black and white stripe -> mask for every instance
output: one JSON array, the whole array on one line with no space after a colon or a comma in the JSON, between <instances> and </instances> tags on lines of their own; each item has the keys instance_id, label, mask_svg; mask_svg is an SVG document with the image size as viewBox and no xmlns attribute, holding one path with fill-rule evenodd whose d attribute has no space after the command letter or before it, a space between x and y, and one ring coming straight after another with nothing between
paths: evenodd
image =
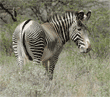
<instances>
[{"instance_id":1,"label":"black and white stripe","mask_svg":"<svg viewBox=\"0 0 110 97\"><path fill-rule=\"evenodd\" d=\"M62 41L63 46L69 39L73 40L76 44L76 46L77 44L79 48L81 45L84 45L84 41L82 36L80 32L81 31L76 28L76 27L72 29L73 34L72 32L71 36L69 36L70 32L69 34L69 26L70 28L72 24L75 23L76 19L74 18L76 18L74 12L66 12L64 15L60 15L56 14L51 18L50 22L53 26L56 31L59 35ZM80 19L78 22L82 25L84 26L83 23L80 22Z\"/></svg>"},{"instance_id":2,"label":"black and white stripe","mask_svg":"<svg viewBox=\"0 0 110 97\"><path fill-rule=\"evenodd\" d=\"M71 39L75 42L78 47L78 49L81 45L85 45L84 42L83 38L81 37L81 33L75 33L71 35Z\"/></svg>"},{"instance_id":3,"label":"black and white stripe","mask_svg":"<svg viewBox=\"0 0 110 97\"><path fill-rule=\"evenodd\" d=\"M42 30L36 22L34 25L33 23L31 28L31 24L33 21L30 19L28 20L23 22L22 24L18 25L13 34L13 38L12 39L13 43L13 47L15 55L17 58L18 64L23 64L26 56L27 58L28 59L37 63L40 63L44 48L44 38L43 36L45 35L40 35L42 31ZM23 59L24 57L24 61Z\"/></svg>"},{"instance_id":4,"label":"black and white stripe","mask_svg":"<svg viewBox=\"0 0 110 97\"><path fill-rule=\"evenodd\" d=\"M63 48L63 45L70 39L75 42L78 47L83 52L88 52L86 49L90 48L90 42L89 40L83 32L84 32L86 27L82 27L83 24L82 24L83 16L81 15L82 17L80 17L79 12L77 12L77 14L74 12L69 11L62 15L55 14L48 22L41 25L36 21L34 21L30 19L23 22L19 25L17 26L13 35L12 42L13 40L13 47L15 55L17 58L18 64L22 65L25 64L25 60L30 60L37 64L39 64L42 60L42 63L46 69L49 75L49 78L52 79L53 77L53 72L56 64L58 60L58 56L59 56ZM84 13L82 12L80 12L80 14ZM81 20L79 19L81 18ZM81 29L78 29L79 28Z\"/></svg>"},{"instance_id":5,"label":"black and white stripe","mask_svg":"<svg viewBox=\"0 0 110 97\"><path fill-rule=\"evenodd\" d=\"M65 13L64 15L60 15L56 14L51 18L50 22L54 27L54 28L59 35L61 39L63 44L65 44L69 39L69 28L74 21L74 13L70 12Z\"/></svg>"}]
</instances>

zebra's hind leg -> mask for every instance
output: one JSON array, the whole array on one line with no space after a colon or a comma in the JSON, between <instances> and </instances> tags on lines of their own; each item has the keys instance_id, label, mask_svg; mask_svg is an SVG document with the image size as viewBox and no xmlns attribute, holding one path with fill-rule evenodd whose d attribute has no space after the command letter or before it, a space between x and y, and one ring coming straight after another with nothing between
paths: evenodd
<instances>
[{"instance_id":1,"label":"zebra's hind leg","mask_svg":"<svg viewBox=\"0 0 110 97\"><path fill-rule=\"evenodd\" d=\"M47 75L49 78L49 80L52 80L53 78L54 69L56 64L58 60L58 57L53 57L43 62L43 66L45 67L47 74Z\"/></svg>"},{"instance_id":2,"label":"zebra's hind leg","mask_svg":"<svg viewBox=\"0 0 110 97\"><path fill-rule=\"evenodd\" d=\"M52 80L53 76L53 75L50 74L49 71L50 60L45 60L47 61L43 61L42 63L46 71L46 74L49 78L49 80Z\"/></svg>"},{"instance_id":3,"label":"zebra's hind leg","mask_svg":"<svg viewBox=\"0 0 110 97\"><path fill-rule=\"evenodd\" d=\"M53 74L56 62L55 64L52 59L48 61L48 74L49 80L52 80L53 78Z\"/></svg>"},{"instance_id":4,"label":"zebra's hind leg","mask_svg":"<svg viewBox=\"0 0 110 97\"><path fill-rule=\"evenodd\" d=\"M58 52L54 54L53 57L51 57L48 61L48 71L49 75L48 75L50 80L54 79L53 78L54 69L56 64L58 60L59 54L61 53L62 49L62 47L57 51Z\"/></svg>"},{"instance_id":5,"label":"zebra's hind leg","mask_svg":"<svg viewBox=\"0 0 110 97\"><path fill-rule=\"evenodd\" d=\"M20 68L21 70L25 64L26 65L29 61L30 60L26 57L28 56L22 57L22 56L18 56L17 60L18 62L18 64Z\"/></svg>"},{"instance_id":6,"label":"zebra's hind leg","mask_svg":"<svg viewBox=\"0 0 110 97\"><path fill-rule=\"evenodd\" d=\"M48 71L48 65L47 64L48 60L44 61L43 60L42 64L46 70L47 73Z\"/></svg>"},{"instance_id":7,"label":"zebra's hind leg","mask_svg":"<svg viewBox=\"0 0 110 97\"><path fill-rule=\"evenodd\" d=\"M51 58L49 64L49 68L48 66L49 70L49 75L48 75L50 80L54 79L53 78L54 69L56 64L58 60L58 56L55 56Z\"/></svg>"},{"instance_id":8,"label":"zebra's hind leg","mask_svg":"<svg viewBox=\"0 0 110 97\"><path fill-rule=\"evenodd\" d=\"M18 66L19 64L20 69L22 69L24 62L23 58L20 56L18 56L17 60Z\"/></svg>"},{"instance_id":9,"label":"zebra's hind leg","mask_svg":"<svg viewBox=\"0 0 110 97\"><path fill-rule=\"evenodd\" d=\"M49 66L48 68L49 64L49 60L45 60L47 61L43 61L42 64L44 67L46 71L45 75L47 75L50 80L49 73Z\"/></svg>"}]
</instances>

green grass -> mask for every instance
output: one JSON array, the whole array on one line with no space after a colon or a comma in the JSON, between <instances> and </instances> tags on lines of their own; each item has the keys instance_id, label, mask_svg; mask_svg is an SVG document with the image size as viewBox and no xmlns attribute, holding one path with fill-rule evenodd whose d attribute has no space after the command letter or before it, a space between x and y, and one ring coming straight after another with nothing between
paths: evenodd
<instances>
[{"instance_id":1,"label":"green grass","mask_svg":"<svg viewBox=\"0 0 110 97\"><path fill-rule=\"evenodd\" d=\"M70 48L66 47L62 52L56 65L54 73L54 77L52 81L49 81L47 76L45 74L45 68L44 70L43 66L37 65L33 65L31 62L24 66L22 70L19 70L19 66L17 66L15 57L2 56L0 59L0 97L110 97L110 58L106 59L95 58L92 56L92 52L89 56L89 54L84 55L80 54L76 48L73 49L73 47ZM92 58L90 56L91 54Z\"/></svg>"}]
</instances>

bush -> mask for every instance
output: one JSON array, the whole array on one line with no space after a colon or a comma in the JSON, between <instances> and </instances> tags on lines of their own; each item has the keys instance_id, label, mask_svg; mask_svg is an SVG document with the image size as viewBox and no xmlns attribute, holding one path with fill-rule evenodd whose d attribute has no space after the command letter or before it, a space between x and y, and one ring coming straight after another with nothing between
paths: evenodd
<instances>
[{"instance_id":1,"label":"bush","mask_svg":"<svg viewBox=\"0 0 110 97\"><path fill-rule=\"evenodd\" d=\"M16 27L22 22L28 18L24 17L24 18L20 16L16 19L19 21L15 22L11 21L10 22L9 24L5 24L3 29L2 27L2 30L0 34L0 49L2 54L10 55L10 57L13 53L12 44L12 34L13 34Z\"/></svg>"},{"instance_id":2,"label":"bush","mask_svg":"<svg viewBox=\"0 0 110 97\"><path fill-rule=\"evenodd\" d=\"M92 35L91 36L92 40L91 38L92 43L92 47L94 52L93 52L95 56L95 57L106 58L110 53L109 54L110 50L110 39L109 35L110 37L109 22L110 22L109 15L110 17L109 13L110 11L108 9L100 8L99 9L93 10L92 11L92 15L90 20L91 20L89 24L88 24L90 31Z\"/></svg>"}]
</instances>

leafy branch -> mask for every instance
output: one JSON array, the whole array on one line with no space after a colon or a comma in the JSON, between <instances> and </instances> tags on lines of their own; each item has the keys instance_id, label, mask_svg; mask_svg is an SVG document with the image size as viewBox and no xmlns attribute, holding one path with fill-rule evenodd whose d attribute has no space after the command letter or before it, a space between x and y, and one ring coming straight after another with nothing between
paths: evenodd
<instances>
[{"instance_id":1,"label":"leafy branch","mask_svg":"<svg viewBox=\"0 0 110 97\"><path fill-rule=\"evenodd\" d=\"M13 14L6 8L4 7L2 3L0 3L0 7L8 13L11 17L14 22L18 21L17 20ZM15 9L14 11L16 12ZM2 17L1 19L3 20Z\"/></svg>"}]
</instances>

